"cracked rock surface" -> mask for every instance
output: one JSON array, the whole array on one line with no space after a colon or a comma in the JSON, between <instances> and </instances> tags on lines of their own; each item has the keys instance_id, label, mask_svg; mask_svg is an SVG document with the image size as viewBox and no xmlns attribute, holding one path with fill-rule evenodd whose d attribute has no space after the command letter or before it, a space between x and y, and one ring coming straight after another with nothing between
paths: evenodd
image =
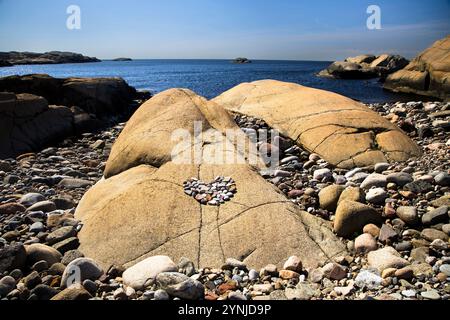
<instances>
[{"instance_id":1,"label":"cracked rock surface","mask_svg":"<svg viewBox=\"0 0 450 320\"><path fill-rule=\"evenodd\" d=\"M202 158L213 155L231 155L248 158L252 150L238 151L237 147L222 134L225 128L238 128L232 119L221 107L202 98L187 90L174 89L161 93L142 106L129 121L112 149L106 168L108 179L101 181L85 194L78 207L75 216L83 222L83 228L79 234L81 251L105 267L111 264L130 266L151 256L163 254L176 259L187 257L198 266L220 267L228 257L233 257L257 268L273 263L281 266L288 257L298 255L305 266L313 267L329 260L338 255L346 255L346 248L332 232L330 224L301 210L290 201L275 187L262 178L256 168L246 164L221 164L204 162L200 164L177 163L185 154L179 152L171 161L171 126L191 129L195 121L202 121L204 138L199 148ZM202 206L193 198L184 195L183 182L192 177L205 181L210 181L219 176L233 177L239 191L230 201L220 207Z\"/></svg>"},{"instance_id":2,"label":"cracked rock surface","mask_svg":"<svg viewBox=\"0 0 450 320\"><path fill-rule=\"evenodd\" d=\"M410 139L396 126L383 118L362 104L338 94L294 84L271 80L263 80L250 83L243 83L212 100L230 111L243 114L264 120L270 127L279 130L281 134L285 135L310 152L314 152L331 164L343 168L351 168L357 166L366 166L388 161L404 161L421 154L416 144Z\"/></svg>"}]
</instances>

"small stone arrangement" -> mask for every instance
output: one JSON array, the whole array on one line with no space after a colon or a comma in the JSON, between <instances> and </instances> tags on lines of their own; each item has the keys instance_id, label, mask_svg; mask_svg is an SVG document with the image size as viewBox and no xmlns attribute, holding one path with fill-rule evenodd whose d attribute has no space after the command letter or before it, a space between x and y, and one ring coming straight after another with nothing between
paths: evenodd
<instances>
[{"instance_id":1,"label":"small stone arrangement","mask_svg":"<svg viewBox=\"0 0 450 320\"><path fill-rule=\"evenodd\" d=\"M232 199L237 191L236 184L232 178L228 177L218 176L212 182L208 183L202 181L196 178L192 178L188 180L183 183L184 189L185 194L192 197L196 200L203 205L219 206Z\"/></svg>"}]
</instances>

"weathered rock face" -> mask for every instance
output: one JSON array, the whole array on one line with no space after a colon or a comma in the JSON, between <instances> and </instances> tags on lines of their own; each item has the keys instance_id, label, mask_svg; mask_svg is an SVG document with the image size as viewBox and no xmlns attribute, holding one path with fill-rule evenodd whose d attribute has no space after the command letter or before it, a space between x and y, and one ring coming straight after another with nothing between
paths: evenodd
<instances>
[{"instance_id":1,"label":"weathered rock face","mask_svg":"<svg viewBox=\"0 0 450 320\"><path fill-rule=\"evenodd\" d=\"M411 140L397 127L363 105L350 99L334 93L310 88L295 84L269 80L264 80L251 83L244 83L222 94L213 101L231 111L262 119L282 134L291 138L307 150L318 154L328 162L342 168L350 168L356 166L365 166L388 161L405 161L412 157L420 155L420 151L417 145Z\"/></svg>"},{"instance_id":2,"label":"weathered rock face","mask_svg":"<svg viewBox=\"0 0 450 320\"><path fill-rule=\"evenodd\" d=\"M422 53L403 69L389 76L386 80L384 88L397 92L411 93L433 97L445 100L450 100L450 35L445 38L436 42L429 48Z\"/></svg>"},{"instance_id":3,"label":"weathered rock face","mask_svg":"<svg viewBox=\"0 0 450 320\"><path fill-rule=\"evenodd\" d=\"M73 115L69 108L60 106L49 106L47 101L42 97L26 94L0 93L0 158L4 158L13 157L19 154L42 148L47 144L57 140L63 136L67 136L73 134Z\"/></svg>"},{"instance_id":4,"label":"weathered rock face","mask_svg":"<svg viewBox=\"0 0 450 320\"><path fill-rule=\"evenodd\" d=\"M52 51L52 52L41 53L23 52L0 52L0 65L5 64L4 66L17 65L40 64L52 64L75 63L100 62L100 60L94 57L90 57L84 56L80 54L69 52Z\"/></svg>"},{"instance_id":5,"label":"weathered rock face","mask_svg":"<svg viewBox=\"0 0 450 320\"><path fill-rule=\"evenodd\" d=\"M22 153L36 151L47 145L72 135L98 130L111 116L132 114L134 99L147 99L147 96L140 95L121 78L76 78L60 79L51 77L47 75L28 75L26 76L13 76L0 78L0 158L14 157Z\"/></svg>"},{"instance_id":6,"label":"weathered rock face","mask_svg":"<svg viewBox=\"0 0 450 320\"><path fill-rule=\"evenodd\" d=\"M378 74L375 69L370 68L366 66L364 67L361 65L356 63L344 61L338 61L332 63L327 69L319 73L319 76L330 77L342 79L364 79L377 78Z\"/></svg>"},{"instance_id":7,"label":"weathered rock face","mask_svg":"<svg viewBox=\"0 0 450 320\"><path fill-rule=\"evenodd\" d=\"M0 78L0 91L4 91L18 93L28 93L37 95L46 98L49 104L69 106L68 107L76 106L80 108L85 112L94 114L100 117L104 116L108 116L121 113L127 110L132 100L136 98L136 90L128 85L122 78L69 78L65 79L55 78L45 75L33 74L35 75L15 76Z\"/></svg>"},{"instance_id":8,"label":"weathered rock face","mask_svg":"<svg viewBox=\"0 0 450 320\"><path fill-rule=\"evenodd\" d=\"M318 74L319 76L336 78L341 79L367 79L380 77L384 79L387 75L397 71L401 69L407 65L409 61L398 55L383 54L379 56L369 55L362 55L348 58L344 61L337 61L333 63L326 69L322 71Z\"/></svg>"},{"instance_id":9,"label":"weathered rock face","mask_svg":"<svg viewBox=\"0 0 450 320\"><path fill-rule=\"evenodd\" d=\"M232 163L208 162L206 157L213 155L230 155L237 158L249 156L251 151L241 151L223 135L225 129L235 128L235 124L221 107L202 98L187 90L175 89L159 94L142 106L131 119L114 146L105 172L108 179L101 181L85 194L76 211L76 217L82 220L84 226L79 235L81 245L80 250L97 261L106 269L109 264L119 264L130 266L149 257L157 255L168 255L175 261L185 256L200 266L220 267L228 257L233 257L257 268L276 261L281 266L288 257L296 254L306 266L313 266L334 256L344 254L346 249L333 234L329 225L313 216L301 211L258 174L253 167L245 163ZM217 175L232 177L236 182L237 192L231 200L220 206L202 206L193 198L184 193L183 182L193 177L212 182ZM200 147L202 163L181 163L182 152L175 152L174 159L169 156L174 144L171 140L171 129L180 128L192 132L195 120L202 124L203 141L187 148L189 154L196 145Z\"/></svg>"}]
</instances>

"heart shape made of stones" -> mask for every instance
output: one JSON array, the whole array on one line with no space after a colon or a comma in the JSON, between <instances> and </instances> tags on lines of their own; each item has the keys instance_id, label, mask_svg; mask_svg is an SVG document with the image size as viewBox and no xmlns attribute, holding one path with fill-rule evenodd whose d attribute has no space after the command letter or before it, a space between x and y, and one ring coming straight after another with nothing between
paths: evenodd
<instances>
[{"instance_id":1,"label":"heart shape made of stones","mask_svg":"<svg viewBox=\"0 0 450 320\"><path fill-rule=\"evenodd\" d=\"M232 178L228 177L218 176L211 182L207 183L196 178L192 178L184 182L183 186L185 194L192 197L196 200L203 205L219 206L232 199L237 191L236 184Z\"/></svg>"}]
</instances>

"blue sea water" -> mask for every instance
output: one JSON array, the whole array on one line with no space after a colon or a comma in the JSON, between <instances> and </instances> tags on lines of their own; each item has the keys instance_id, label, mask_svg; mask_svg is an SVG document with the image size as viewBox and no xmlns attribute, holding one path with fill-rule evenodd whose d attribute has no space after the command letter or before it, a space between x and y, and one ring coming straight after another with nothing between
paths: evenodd
<instances>
[{"instance_id":1,"label":"blue sea water","mask_svg":"<svg viewBox=\"0 0 450 320\"><path fill-rule=\"evenodd\" d=\"M31 65L7 67L0 68L0 76L21 75L35 73L44 73L56 77L122 77L131 85L138 89L145 89L156 93L171 88L177 87L188 88L209 99L215 97L225 91L241 83L264 79L272 79L296 83L307 86L332 91L366 103L401 101L412 100L409 96L392 93L384 90L377 79L369 80L336 80L317 77L315 74L328 66L331 62L299 61L254 61L250 64L233 64L226 60L135 60L122 62L104 61L96 63L46 65Z\"/></svg>"}]
</instances>

